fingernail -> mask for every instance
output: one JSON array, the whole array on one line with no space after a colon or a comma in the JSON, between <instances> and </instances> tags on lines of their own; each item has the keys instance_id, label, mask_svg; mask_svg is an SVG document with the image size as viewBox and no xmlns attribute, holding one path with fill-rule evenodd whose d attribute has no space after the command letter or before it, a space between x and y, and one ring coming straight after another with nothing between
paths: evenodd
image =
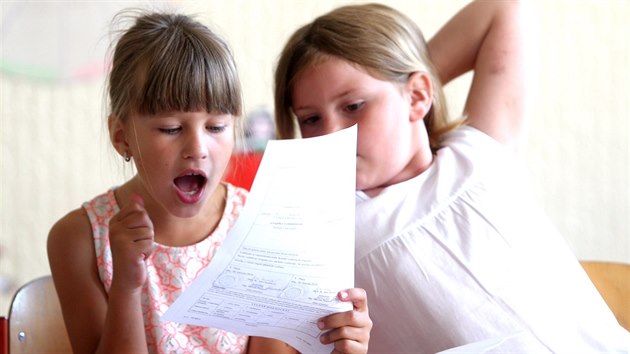
<instances>
[{"instance_id":1,"label":"fingernail","mask_svg":"<svg viewBox=\"0 0 630 354\"><path fill-rule=\"evenodd\" d=\"M320 329L324 329L325 325L324 321L320 320L317 323L318 328Z\"/></svg>"},{"instance_id":2,"label":"fingernail","mask_svg":"<svg viewBox=\"0 0 630 354\"><path fill-rule=\"evenodd\" d=\"M320 337L320 342L324 344L328 343L327 342L327 334L322 334Z\"/></svg>"},{"instance_id":3,"label":"fingernail","mask_svg":"<svg viewBox=\"0 0 630 354\"><path fill-rule=\"evenodd\" d=\"M139 204L140 206L144 206L144 202L143 198L139 195L134 193L132 196L132 200Z\"/></svg>"},{"instance_id":4,"label":"fingernail","mask_svg":"<svg viewBox=\"0 0 630 354\"><path fill-rule=\"evenodd\" d=\"M348 293L344 291L341 291L340 293L340 297L343 301L344 300L348 297Z\"/></svg>"}]
</instances>

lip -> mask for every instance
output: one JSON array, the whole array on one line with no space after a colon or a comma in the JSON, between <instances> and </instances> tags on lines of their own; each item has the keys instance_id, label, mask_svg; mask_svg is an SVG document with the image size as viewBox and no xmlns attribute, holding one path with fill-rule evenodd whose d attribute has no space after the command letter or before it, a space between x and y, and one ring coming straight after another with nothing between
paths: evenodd
<instances>
[{"instance_id":1,"label":"lip","mask_svg":"<svg viewBox=\"0 0 630 354\"><path fill-rule=\"evenodd\" d=\"M200 169L186 169L179 174L173 180L173 188L176 194L180 201L186 204L194 204L199 202L202 198L205 192L206 187L208 178L206 172ZM200 187L194 194L184 191L175 183L175 179L182 177L188 176L190 175L195 175L200 176L204 178L204 183Z\"/></svg>"}]
</instances>

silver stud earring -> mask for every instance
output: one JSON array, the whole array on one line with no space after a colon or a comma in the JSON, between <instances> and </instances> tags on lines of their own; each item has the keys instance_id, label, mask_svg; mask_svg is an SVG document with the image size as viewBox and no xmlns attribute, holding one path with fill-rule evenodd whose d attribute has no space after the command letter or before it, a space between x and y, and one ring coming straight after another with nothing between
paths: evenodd
<instances>
[{"instance_id":1,"label":"silver stud earring","mask_svg":"<svg viewBox=\"0 0 630 354\"><path fill-rule=\"evenodd\" d=\"M131 156L128 156L130 155L126 152L124 152L124 156L123 156L125 161L128 162L131 160Z\"/></svg>"}]
</instances>

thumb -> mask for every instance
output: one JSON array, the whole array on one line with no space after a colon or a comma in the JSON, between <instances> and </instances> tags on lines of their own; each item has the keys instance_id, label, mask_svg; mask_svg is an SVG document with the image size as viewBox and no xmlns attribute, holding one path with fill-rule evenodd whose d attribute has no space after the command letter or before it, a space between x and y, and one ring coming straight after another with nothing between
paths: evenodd
<instances>
[{"instance_id":1,"label":"thumb","mask_svg":"<svg viewBox=\"0 0 630 354\"><path fill-rule=\"evenodd\" d=\"M131 196L131 200L140 206L144 208L144 200L141 195L137 194L138 193L133 193Z\"/></svg>"}]
</instances>

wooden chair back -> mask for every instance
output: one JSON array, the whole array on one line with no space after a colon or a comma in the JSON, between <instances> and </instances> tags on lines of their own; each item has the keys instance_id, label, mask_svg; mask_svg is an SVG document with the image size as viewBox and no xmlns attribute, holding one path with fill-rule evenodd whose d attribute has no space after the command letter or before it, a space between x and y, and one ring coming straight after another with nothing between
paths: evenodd
<instances>
[{"instance_id":1,"label":"wooden chair back","mask_svg":"<svg viewBox=\"0 0 630 354\"><path fill-rule=\"evenodd\" d=\"M615 315L619 323L625 328L630 331L630 264L599 261L579 261L593 283L600 293L607 304Z\"/></svg>"},{"instance_id":2,"label":"wooden chair back","mask_svg":"<svg viewBox=\"0 0 630 354\"><path fill-rule=\"evenodd\" d=\"M21 287L14 296L9 309L8 320L9 354L29 353L33 354L48 353L63 354L72 352L56 291L51 276L47 275L33 280Z\"/></svg>"}]
</instances>

